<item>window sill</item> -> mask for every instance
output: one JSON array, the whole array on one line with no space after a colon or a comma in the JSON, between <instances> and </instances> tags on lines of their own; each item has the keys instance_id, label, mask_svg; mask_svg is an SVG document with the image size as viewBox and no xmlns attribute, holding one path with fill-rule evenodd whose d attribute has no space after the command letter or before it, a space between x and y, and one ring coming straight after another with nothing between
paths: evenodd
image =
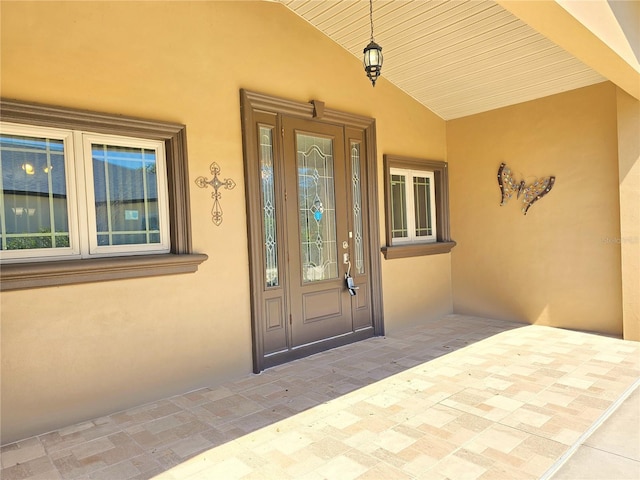
<instances>
[{"instance_id":1,"label":"window sill","mask_svg":"<svg viewBox=\"0 0 640 480\"><path fill-rule=\"evenodd\" d=\"M137 256L43 262L33 263L7 264L2 266L0 270L0 290L2 291L95 282L187 273L193 273L198 270L198 266L209 257L204 254L162 254L160 255L143 255Z\"/></svg>"},{"instance_id":2,"label":"window sill","mask_svg":"<svg viewBox=\"0 0 640 480\"><path fill-rule=\"evenodd\" d=\"M456 244L455 240L454 241L438 242L421 244L417 244L393 246L387 246L380 248L386 260L392 259L412 257L449 253Z\"/></svg>"}]
</instances>

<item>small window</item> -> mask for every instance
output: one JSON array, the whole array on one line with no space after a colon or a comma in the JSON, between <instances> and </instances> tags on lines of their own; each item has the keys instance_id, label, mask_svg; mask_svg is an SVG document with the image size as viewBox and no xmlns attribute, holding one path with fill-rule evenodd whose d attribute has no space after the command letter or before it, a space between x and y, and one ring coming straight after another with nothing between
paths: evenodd
<instances>
[{"instance_id":1,"label":"small window","mask_svg":"<svg viewBox=\"0 0 640 480\"><path fill-rule=\"evenodd\" d=\"M193 272L208 256L192 253L189 202L186 138L185 125L1 99L2 118L0 129L0 290L9 290Z\"/></svg>"},{"instance_id":2,"label":"small window","mask_svg":"<svg viewBox=\"0 0 640 480\"><path fill-rule=\"evenodd\" d=\"M424 171L390 168L391 234L391 244L395 245L437 241L436 232L434 173L430 171Z\"/></svg>"},{"instance_id":3,"label":"small window","mask_svg":"<svg viewBox=\"0 0 640 480\"><path fill-rule=\"evenodd\" d=\"M448 186L447 163L441 162L385 155L385 190L387 246L381 249L387 259L449 252L455 244L449 237Z\"/></svg>"}]
</instances>

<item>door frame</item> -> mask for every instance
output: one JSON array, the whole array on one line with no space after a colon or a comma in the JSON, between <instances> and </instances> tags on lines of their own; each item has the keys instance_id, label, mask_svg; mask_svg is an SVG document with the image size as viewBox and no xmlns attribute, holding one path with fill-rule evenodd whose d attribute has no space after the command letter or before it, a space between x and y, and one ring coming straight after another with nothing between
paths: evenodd
<instances>
[{"instance_id":1,"label":"door frame","mask_svg":"<svg viewBox=\"0 0 640 480\"><path fill-rule=\"evenodd\" d=\"M382 296L380 246L380 225L378 203L378 167L376 147L375 119L323 107L325 103L314 100L308 103L299 102L241 89L240 99L243 139L245 186L249 264L253 367L254 373L258 373L269 367L373 336L384 336L384 320ZM265 357L264 349L263 326L266 320L263 308L265 298L262 249L252 248L252 245L262 244L262 208L260 194L261 188L259 175L260 167L257 133L257 117L266 115L277 118L276 133L281 131L280 116L284 115L362 130L364 134L366 157L367 202L369 206L366 225L370 252L369 264L371 288L371 309L373 332L356 332L352 335L337 337L315 344ZM275 149L275 155L283 155L282 151ZM283 261L279 254L279 262Z\"/></svg>"}]
</instances>

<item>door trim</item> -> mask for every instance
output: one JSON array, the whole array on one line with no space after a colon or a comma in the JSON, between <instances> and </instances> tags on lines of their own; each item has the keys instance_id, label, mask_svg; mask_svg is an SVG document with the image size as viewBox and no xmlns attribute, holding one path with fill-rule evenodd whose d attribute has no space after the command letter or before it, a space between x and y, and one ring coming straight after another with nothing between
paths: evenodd
<instances>
[{"instance_id":1,"label":"door trim","mask_svg":"<svg viewBox=\"0 0 640 480\"><path fill-rule=\"evenodd\" d=\"M263 269L262 252L250 246L262 243L261 205L259 195L261 187L258 174L260 162L257 149L258 142L256 128L257 116L266 114L275 118L284 115L363 130L366 144L366 167L368 211L367 219L370 257L369 261L371 288L371 310L374 336L384 335L384 321L382 297L380 245L380 228L378 206L378 180L375 123L376 119L325 108L319 120L315 114L314 101L307 103L299 102L241 89L240 99L243 139L248 244L249 256L250 293L253 354L253 372L258 373L268 367L283 363L331 348L367 338L373 336L369 329L355 332L351 335L334 337L320 344L313 344L290 350L280 355L272 354L265 357L262 327L265 315L262 306L264 301L263 282ZM278 122L276 128L277 132L283 127ZM284 152L277 151L278 156Z\"/></svg>"}]
</instances>

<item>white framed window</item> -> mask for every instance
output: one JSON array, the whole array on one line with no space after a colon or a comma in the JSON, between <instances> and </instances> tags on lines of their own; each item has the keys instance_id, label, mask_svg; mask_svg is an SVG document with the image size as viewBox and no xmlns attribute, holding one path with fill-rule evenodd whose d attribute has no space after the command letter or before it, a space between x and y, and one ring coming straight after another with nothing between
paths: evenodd
<instances>
[{"instance_id":1,"label":"white framed window","mask_svg":"<svg viewBox=\"0 0 640 480\"><path fill-rule=\"evenodd\" d=\"M390 183L391 245L399 245L417 243L437 242L437 237L435 190L435 176L433 171L407 169L403 168L390 168Z\"/></svg>"},{"instance_id":2,"label":"white framed window","mask_svg":"<svg viewBox=\"0 0 640 480\"><path fill-rule=\"evenodd\" d=\"M3 261L37 258L44 259L80 255L75 194L73 136L71 131L40 127L34 128L27 126L2 123L0 127L0 198L0 235L1 247L0 254Z\"/></svg>"},{"instance_id":3,"label":"white framed window","mask_svg":"<svg viewBox=\"0 0 640 480\"><path fill-rule=\"evenodd\" d=\"M89 255L145 253L164 253L170 250L168 211L168 202L164 144L158 141L82 133L82 139L85 179L88 231Z\"/></svg>"},{"instance_id":4,"label":"white framed window","mask_svg":"<svg viewBox=\"0 0 640 480\"><path fill-rule=\"evenodd\" d=\"M384 154L385 200L385 221L386 245L380 248L386 260L401 258L448 253L457 243L450 238L448 175L447 162L415 158Z\"/></svg>"},{"instance_id":5,"label":"white framed window","mask_svg":"<svg viewBox=\"0 0 640 480\"><path fill-rule=\"evenodd\" d=\"M158 253L168 253L170 249L170 232L164 142L149 139L93 133L76 130L6 123L0 123L0 258L4 263Z\"/></svg>"}]
</instances>

